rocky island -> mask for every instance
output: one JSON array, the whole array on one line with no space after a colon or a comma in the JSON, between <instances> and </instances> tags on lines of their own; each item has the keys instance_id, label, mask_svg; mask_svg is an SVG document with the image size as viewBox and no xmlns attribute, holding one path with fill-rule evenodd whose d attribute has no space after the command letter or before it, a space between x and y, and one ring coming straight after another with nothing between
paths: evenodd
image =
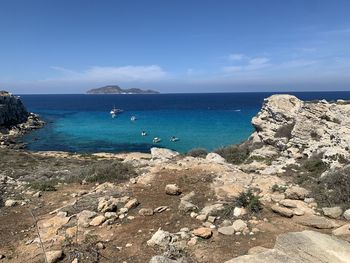
<instances>
[{"instance_id":1,"label":"rocky island","mask_svg":"<svg viewBox=\"0 0 350 263\"><path fill-rule=\"evenodd\" d=\"M185 155L166 149L152 148L149 154L136 153L118 154L97 153L93 154L76 154L60 152L31 152L0 147L0 262L75 262L189 263L194 262L205 263L264 263L304 263L347 263L350 258L350 117L350 103L346 101L320 101L304 102L292 95L273 95L265 100L261 110L252 121L255 131L246 142L239 145L227 146L209 154L203 150L194 150ZM28 121L27 113L18 99L5 93L0 119L8 131ZM13 113L12 106L19 114Z\"/></svg>"},{"instance_id":2,"label":"rocky island","mask_svg":"<svg viewBox=\"0 0 350 263\"><path fill-rule=\"evenodd\" d=\"M87 91L87 94L159 94L159 92L158 91L150 90L144 90L136 88L124 89L123 89L116 85L108 85L110 86L105 86L100 88L92 89Z\"/></svg>"}]
</instances>

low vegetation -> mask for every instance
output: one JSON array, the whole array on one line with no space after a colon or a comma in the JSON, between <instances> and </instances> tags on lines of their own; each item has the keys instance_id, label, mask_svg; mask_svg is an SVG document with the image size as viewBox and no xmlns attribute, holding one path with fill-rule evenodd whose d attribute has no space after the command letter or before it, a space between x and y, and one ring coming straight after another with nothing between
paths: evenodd
<instances>
[{"instance_id":1,"label":"low vegetation","mask_svg":"<svg viewBox=\"0 0 350 263\"><path fill-rule=\"evenodd\" d=\"M205 156L209 153L208 152L206 149L200 148L195 148L191 150L187 153L187 156L198 157L202 158L207 157Z\"/></svg>"},{"instance_id":2,"label":"low vegetation","mask_svg":"<svg viewBox=\"0 0 350 263\"><path fill-rule=\"evenodd\" d=\"M238 197L236 201L236 205L239 207L243 207L247 209L249 212L254 213L259 213L262 209L262 205L260 201L260 197L256 195L249 189L248 191L244 192L241 193Z\"/></svg>"},{"instance_id":3,"label":"low vegetation","mask_svg":"<svg viewBox=\"0 0 350 263\"><path fill-rule=\"evenodd\" d=\"M98 183L107 182L118 182L127 180L132 177L136 176L136 172L133 166L129 164L118 161L101 160L95 163L84 168L81 173L79 177L89 182L100 182Z\"/></svg>"},{"instance_id":4,"label":"low vegetation","mask_svg":"<svg viewBox=\"0 0 350 263\"><path fill-rule=\"evenodd\" d=\"M29 184L29 185L33 190L42 191L56 191L56 187L55 186L56 182L52 181L34 181Z\"/></svg>"},{"instance_id":5,"label":"low vegetation","mask_svg":"<svg viewBox=\"0 0 350 263\"><path fill-rule=\"evenodd\" d=\"M240 145L234 145L222 147L216 150L215 153L219 154L221 156L228 162L234 164L240 164L244 162L249 156L250 151L248 146L246 144L242 144Z\"/></svg>"},{"instance_id":6,"label":"low vegetation","mask_svg":"<svg viewBox=\"0 0 350 263\"><path fill-rule=\"evenodd\" d=\"M275 192L284 193L286 191L287 187L287 186L282 185L274 184L271 189L273 191L271 192Z\"/></svg>"},{"instance_id":7,"label":"low vegetation","mask_svg":"<svg viewBox=\"0 0 350 263\"><path fill-rule=\"evenodd\" d=\"M316 185L313 185L312 189L313 195L318 203L324 206L340 206L344 208L348 208L350 201L350 167L346 167L330 173L326 176L318 181Z\"/></svg>"}]
</instances>

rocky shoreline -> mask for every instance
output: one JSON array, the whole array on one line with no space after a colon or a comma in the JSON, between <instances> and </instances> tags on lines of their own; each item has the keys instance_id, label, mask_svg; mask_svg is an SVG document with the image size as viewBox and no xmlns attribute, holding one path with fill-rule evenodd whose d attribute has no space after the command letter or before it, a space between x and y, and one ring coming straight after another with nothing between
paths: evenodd
<instances>
[{"instance_id":1,"label":"rocky shoreline","mask_svg":"<svg viewBox=\"0 0 350 263\"><path fill-rule=\"evenodd\" d=\"M38 152L16 151L6 148L0 150L0 262L72 262L186 263L217 263L308 262L343 263L350 262L350 178L348 136L350 105L346 101L328 102L304 102L291 95L275 95L266 99L262 109L252 121L256 131L246 142L238 146L230 146L220 151L199 156L188 156L166 149L152 148L150 154L133 153L121 154L75 154L59 152Z\"/></svg>"},{"instance_id":2,"label":"rocky shoreline","mask_svg":"<svg viewBox=\"0 0 350 263\"><path fill-rule=\"evenodd\" d=\"M36 114L28 112L24 106L19 98L5 91L0 91L0 147L6 147L16 149L22 149L26 146L22 143L18 143L17 139L29 132L36 129L42 128L45 124L43 120Z\"/></svg>"}]
</instances>

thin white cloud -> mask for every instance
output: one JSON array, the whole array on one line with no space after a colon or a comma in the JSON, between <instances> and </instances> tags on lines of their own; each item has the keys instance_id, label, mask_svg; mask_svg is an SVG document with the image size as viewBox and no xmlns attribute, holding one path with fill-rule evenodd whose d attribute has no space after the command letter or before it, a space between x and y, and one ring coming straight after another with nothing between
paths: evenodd
<instances>
[{"instance_id":1,"label":"thin white cloud","mask_svg":"<svg viewBox=\"0 0 350 263\"><path fill-rule=\"evenodd\" d=\"M270 59L265 57L257 57L251 58L245 55L241 55L244 56L244 61L240 61L239 65L235 65L223 67L222 70L226 73L241 72L258 70L264 68L271 66L270 62L269 64Z\"/></svg>"},{"instance_id":2,"label":"thin white cloud","mask_svg":"<svg viewBox=\"0 0 350 263\"><path fill-rule=\"evenodd\" d=\"M233 54L228 55L228 59L232 61L238 61L249 58L243 54L239 53L235 53Z\"/></svg>"},{"instance_id":3,"label":"thin white cloud","mask_svg":"<svg viewBox=\"0 0 350 263\"><path fill-rule=\"evenodd\" d=\"M84 82L112 81L125 82L145 82L161 80L165 78L168 74L158 65L153 65L139 66L127 65L129 66L115 67L107 67L95 66L83 71L75 71L61 67L55 66L51 68L64 74L54 79L48 79L50 80Z\"/></svg>"},{"instance_id":4,"label":"thin white cloud","mask_svg":"<svg viewBox=\"0 0 350 263\"><path fill-rule=\"evenodd\" d=\"M253 58L249 60L249 65L263 65L267 63L267 61L268 63L270 59L263 57L256 57L258 58Z\"/></svg>"},{"instance_id":5,"label":"thin white cloud","mask_svg":"<svg viewBox=\"0 0 350 263\"><path fill-rule=\"evenodd\" d=\"M287 68L296 68L309 66L319 63L317 62L319 61L315 60L297 59L295 60L291 60L284 62L280 64L280 67Z\"/></svg>"}]
</instances>

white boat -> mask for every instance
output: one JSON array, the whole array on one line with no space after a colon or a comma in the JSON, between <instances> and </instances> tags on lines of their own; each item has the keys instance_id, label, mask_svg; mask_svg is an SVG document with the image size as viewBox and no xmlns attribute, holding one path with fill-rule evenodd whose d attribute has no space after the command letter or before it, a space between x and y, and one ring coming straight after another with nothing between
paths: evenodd
<instances>
[{"instance_id":1,"label":"white boat","mask_svg":"<svg viewBox=\"0 0 350 263\"><path fill-rule=\"evenodd\" d=\"M141 136L147 136L147 133L144 131L142 131L141 134Z\"/></svg>"},{"instance_id":2,"label":"white boat","mask_svg":"<svg viewBox=\"0 0 350 263\"><path fill-rule=\"evenodd\" d=\"M178 138L174 136L173 135L170 139L171 142L175 142L179 141L179 138Z\"/></svg>"},{"instance_id":3,"label":"white boat","mask_svg":"<svg viewBox=\"0 0 350 263\"><path fill-rule=\"evenodd\" d=\"M156 136L153 140L153 143L157 143L161 142L161 138L157 137Z\"/></svg>"},{"instance_id":4,"label":"white boat","mask_svg":"<svg viewBox=\"0 0 350 263\"><path fill-rule=\"evenodd\" d=\"M136 116L132 116L130 120L132 121L136 121L137 120Z\"/></svg>"},{"instance_id":5,"label":"white boat","mask_svg":"<svg viewBox=\"0 0 350 263\"><path fill-rule=\"evenodd\" d=\"M118 114L119 113L123 112L123 110L115 108L115 105L114 107L110 112L110 113L112 116L112 118L115 118Z\"/></svg>"}]
</instances>

